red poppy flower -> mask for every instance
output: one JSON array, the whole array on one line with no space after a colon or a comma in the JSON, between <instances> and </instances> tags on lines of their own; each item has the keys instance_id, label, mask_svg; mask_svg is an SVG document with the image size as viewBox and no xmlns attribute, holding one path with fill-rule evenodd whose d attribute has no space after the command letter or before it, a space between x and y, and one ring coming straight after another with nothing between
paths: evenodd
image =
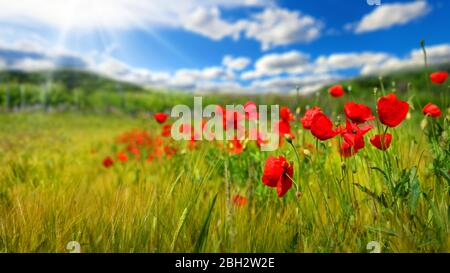
<instances>
[{"instance_id":1,"label":"red poppy flower","mask_svg":"<svg viewBox=\"0 0 450 273\"><path fill-rule=\"evenodd\" d=\"M122 162L126 162L128 159L128 157L126 153L121 152L120 151L117 155L118 160Z\"/></svg>"},{"instance_id":2,"label":"red poppy flower","mask_svg":"<svg viewBox=\"0 0 450 273\"><path fill-rule=\"evenodd\" d=\"M155 113L154 116L155 120L159 123L161 124L165 122L168 117L168 115L164 113L160 112L161 113Z\"/></svg>"},{"instance_id":3,"label":"red poppy flower","mask_svg":"<svg viewBox=\"0 0 450 273\"><path fill-rule=\"evenodd\" d=\"M158 147L162 145L163 141L163 139L159 136L157 136L154 141L154 144Z\"/></svg>"},{"instance_id":4,"label":"red poppy flower","mask_svg":"<svg viewBox=\"0 0 450 273\"><path fill-rule=\"evenodd\" d=\"M337 130L333 130L333 124L331 120L324 114L321 112L317 112L314 116L311 122L311 132L314 136L320 140L326 140L332 138L338 134L340 132Z\"/></svg>"},{"instance_id":5,"label":"red poppy flower","mask_svg":"<svg viewBox=\"0 0 450 273\"><path fill-rule=\"evenodd\" d=\"M381 123L390 127L395 127L401 123L405 118L408 112L409 106L407 102L398 99L394 93L381 97L378 101L378 115Z\"/></svg>"},{"instance_id":6,"label":"red poppy flower","mask_svg":"<svg viewBox=\"0 0 450 273\"><path fill-rule=\"evenodd\" d=\"M235 137L232 141L230 141L228 145L229 151L232 154L239 154L243 152L244 148L240 140Z\"/></svg>"},{"instance_id":7,"label":"red poppy flower","mask_svg":"<svg viewBox=\"0 0 450 273\"><path fill-rule=\"evenodd\" d=\"M289 122L295 120L295 119L294 115L293 115L288 107L281 107L280 110L280 119L286 122Z\"/></svg>"},{"instance_id":8,"label":"red poppy flower","mask_svg":"<svg viewBox=\"0 0 450 273\"><path fill-rule=\"evenodd\" d=\"M239 195L234 195L232 198L233 204L236 206L241 207L245 205L246 203L247 205L248 199L246 197Z\"/></svg>"},{"instance_id":9,"label":"red poppy flower","mask_svg":"<svg viewBox=\"0 0 450 273\"><path fill-rule=\"evenodd\" d=\"M351 156L357 153L360 149L364 148L365 144L364 140L364 136L367 132L373 128L373 125L366 124L360 127L356 123L352 123L347 120L346 123L346 127L340 129L340 133L343 137L343 141L340 147L340 152L342 156L347 157Z\"/></svg>"},{"instance_id":10,"label":"red poppy flower","mask_svg":"<svg viewBox=\"0 0 450 273\"><path fill-rule=\"evenodd\" d=\"M189 140L187 140L188 144L188 146L187 144L189 150L194 150L196 147L196 137L198 140L198 134L197 134L193 132L192 133Z\"/></svg>"},{"instance_id":11,"label":"red poppy flower","mask_svg":"<svg viewBox=\"0 0 450 273\"><path fill-rule=\"evenodd\" d=\"M308 131L311 127L311 123L313 118L315 114L320 113L322 112L321 108L316 106L307 110L306 110L305 114L300 120L304 129L308 129Z\"/></svg>"},{"instance_id":12,"label":"red poppy flower","mask_svg":"<svg viewBox=\"0 0 450 273\"><path fill-rule=\"evenodd\" d=\"M348 118L354 122L359 123L361 123L375 119L375 116L372 115L372 110L367 106L363 104L358 104L352 101L350 101L344 105L344 110L345 114Z\"/></svg>"},{"instance_id":13,"label":"red poppy flower","mask_svg":"<svg viewBox=\"0 0 450 273\"><path fill-rule=\"evenodd\" d=\"M445 82L448 76L448 72L444 71L440 71L438 72L434 72L430 74L430 79L433 83L437 84L441 84Z\"/></svg>"},{"instance_id":14,"label":"red poppy flower","mask_svg":"<svg viewBox=\"0 0 450 273\"><path fill-rule=\"evenodd\" d=\"M152 162L154 160L155 156L151 154L149 156L148 154L147 162Z\"/></svg>"},{"instance_id":15,"label":"red poppy flower","mask_svg":"<svg viewBox=\"0 0 450 273\"><path fill-rule=\"evenodd\" d=\"M164 151L167 157L170 158L174 155L175 155L177 150L176 149L175 147L167 146L165 146L164 149Z\"/></svg>"},{"instance_id":16,"label":"red poppy flower","mask_svg":"<svg viewBox=\"0 0 450 273\"><path fill-rule=\"evenodd\" d=\"M269 156L265 164L264 173L263 172L262 182L266 185L270 187L277 187L277 193L278 197L283 197L286 193L292 186L293 166L287 162L283 156L279 156L278 158L271 156Z\"/></svg>"},{"instance_id":17,"label":"red poppy flower","mask_svg":"<svg viewBox=\"0 0 450 273\"><path fill-rule=\"evenodd\" d=\"M360 137L356 137L355 139L355 143L358 143L358 145L355 145L345 141L342 142L339 150L340 154L344 157L350 157L357 153L358 150L362 148L357 149L359 148L357 147L364 147L364 143L362 138Z\"/></svg>"},{"instance_id":18,"label":"red poppy flower","mask_svg":"<svg viewBox=\"0 0 450 273\"><path fill-rule=\"evenodd\" d=\"M248 120L254 120L258 119L259 115L257 111L257 105L252 101L248 101L248 102L244 104L245 114L245 118Z\"/></svg>"},{"instance_id":19,"label":"red poppy flower","mask_svg":"<svg viewBox=\"0 0 450 273\"><path fill-rule=\"evenodd\" d=\"M342 85L335 85L331 87L328 90L329 94L330 94L334 97L340 97L344 95L344 87L343 89Z\"/></svg>"},{"instance_id":20,"label":"red poppy flower","mask_svg":"<svg viewBox=\"0 0 450 273\"><path fill-rule=\"evenodd\" d=\"M164 150L164 146L163 148L162 144L160 144L156 147L155 147L153 155L157 158L159 158L163 156L165 152Z\"/></svg>"},{"instance_id":21,"label":"red poppy flower","mask_svg":"<svg viewBox=\"0 0 450 273\"><path fill-rule=\"evenodd\" d=\"M392 135L388 133L386 134L380 134L372 136L370 139L371 144L380 150L384 150L383 151L389 148L392 139Z\"/></svg>"},{"instance_id":22,"label":"red poppy flower","mask_svg":"<svg viewBox=\"0 0 450 273\"><path fill-rule=\"evenodd\" d=\"M286 135L288 135L293 138L294 138L294 135L291 130L291 126L290 123L282 120L279 120L278 123L275 124L275 130L276 134L278 134L281 139Z\"/></svg>"},{"instance_id":23,"label":"red poppy flower","mask_svg":"<svg viewBox=\"0 0 450 273\"><path fill-rule=\"evenodd\" d=\"M165 137L169 137L171 134L171 129L172 125L170 124L166 124L168 125L164 125L162 129L162 136Z\"/></svg>"},{"instance_id":24,"label":"red poppy flower","mask_svg":"<svg viewBox=\"0 0 450 273\"><path fill-rule=\"evenodd\" d=\"M426 115L428 115L432 117L439 117L443 114L442 113L440 109L437 105L429 103L427 104L426 104L422 111Z\"/></svg>"},{"instance_id":25,"label":"red poppy flower","mask_svg":"<svg viewBox=\"0 0 450 273\"><path fill-rule=\"evenodd\" d=\"M113 165L114 161L112 157L108 156L103 160L103 166L107 168L108 168Z\"/></svg>"},{"instance_id":26,"label":"red poppy flower","mask_svg":"<svg viewBox=\"0 0 450 273\"><path fill-rule=\"evenodd\" d=\"M139 148L134 145L128 145L126 148L126 150L130 152L132 154L136 156L137 156L141 153L140 152Z\"/></svg>"}]
</instances>

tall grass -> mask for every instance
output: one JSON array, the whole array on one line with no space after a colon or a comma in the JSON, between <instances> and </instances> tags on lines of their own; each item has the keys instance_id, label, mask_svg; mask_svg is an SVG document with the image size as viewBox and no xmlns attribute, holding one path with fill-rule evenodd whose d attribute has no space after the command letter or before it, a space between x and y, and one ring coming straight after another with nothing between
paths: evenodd
<instances>
[{"instance_id":1,"label":"tall grass","mask_svg":"<svg viewBox=\"0 0 450 273\"><path fill-rule=\"evenodd\" d=\"M369 145L367 138L376 133L376 128L366 136L366 147L351 158L341 158L336 150L337 140L321 143L316 146L313 137L296 122L294 130L297 135L293 145L299 152L299 165L295 163L295 176L301 189L301 197L297 197L294 188L283 198L277 198L275 192L262 184L261 177L265 160L270 153L260 152L254 143L247 143L244 152L238 155L227 155L214 143L200 142L196 150L177 153L174 157L151 162L129 160L125 163L117 163L111 168L104 168L101 163L104 157L110 153L115 135L132 128L145 128L158 135L160 128L150 119L111 115L51 114L1 114L0 119L0 241L0 252L67 252L66 244L71 241L80 241L82 252L276 252L365 252L369 241L379 241L382 252L448 252L450 248L449 231L449 185L445 178L436 174L436 156L431 143L420 126L422 115L417 108L404 123L393 131L393 142L386 154ZM230 203L224 173L226 161L230 195L239 194L251 199L245 206L239 207ZM282 154L291 161L297 162L293 149L287 144L272 154ZM328 107L334 118L343 111L337 107Z\"/></svg>"}]
</instances>

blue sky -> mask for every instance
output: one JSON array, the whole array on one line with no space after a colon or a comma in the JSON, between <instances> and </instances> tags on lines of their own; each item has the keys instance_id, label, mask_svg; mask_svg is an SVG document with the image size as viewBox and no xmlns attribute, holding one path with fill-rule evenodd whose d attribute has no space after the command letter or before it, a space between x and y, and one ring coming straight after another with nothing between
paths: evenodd
<instances>
[{"instance_id":1,"label":"blue sky","mask_svg":"<svg viewBox=\"0 0 450 273\"><path fill-rule=\"evenodd\" d=\"M188 0L145 1L141 0L67 0L22 0L10 1L0 0L0 69L17 69L29 71L62 67L75 67L94 71L111 77L166 89L178 89L217 92L288 92L298 85L303 93L312 92L324 84L355 75L380 74L421 64L419 41L423 37L428 45L431 63L450 62L450 34L446 28L450 14L450 2L442 0L381 0L381 6L369 5L366 0L277 1L273 0Z\"/></svg>"}]
</instances>

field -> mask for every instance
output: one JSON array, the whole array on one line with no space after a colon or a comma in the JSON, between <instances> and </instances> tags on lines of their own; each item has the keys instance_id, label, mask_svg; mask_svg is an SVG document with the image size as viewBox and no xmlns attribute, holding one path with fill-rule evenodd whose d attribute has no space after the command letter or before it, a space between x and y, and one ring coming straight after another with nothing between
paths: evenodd
<instances>
[{"instance_id":1,"label":"field","mask_svg":"<svg viewBox=\"0 0 450 273\"><path fill-rule=\"evenodd\" d=\"M381 252L448 252L450 248L449 228L450 140L448 86L431 84L427 90L419 90L416 86L398 91L394 86L384 87L378 83L357 94L347 93L339 98L333 98L325 91L319 96L287 100L296 120L290 122L295 139L282 139L282 148L272 152L261 152L255 141L229 142L174 141L160 136L163 125L156 122L151 114L97 113L73 110L51 113L40 110L1 113L0 121L0 252L68 252L67 245L69 241L79 241L81 252L370 252L367 246L372 240L379 243ZM365 147L352 156L344 157L339 153L340 137L320 142L298 121L305 113L305 105L318 105L335 122L345 126L343 104L351 100L371 106L377 119L367 122L375 127L365 135ZM293 168L293 185L282 198L278 197L276 191L262 182L266 160L271 156L284 156ZM380 123L376 110L377 98L395 91L399 99L409 102L408 114L401 124L389 129ZM371 137L386 131L392 134L392 145L385 151L378 150L368 141ZM425 117L421 110L428 99L441 107L441 118ZM104 164L107 156L113 161L112 165ZM130 143L138 144L137 150ZM375 95L372 88L378 88Z\"/></svg>"}]
</instances>

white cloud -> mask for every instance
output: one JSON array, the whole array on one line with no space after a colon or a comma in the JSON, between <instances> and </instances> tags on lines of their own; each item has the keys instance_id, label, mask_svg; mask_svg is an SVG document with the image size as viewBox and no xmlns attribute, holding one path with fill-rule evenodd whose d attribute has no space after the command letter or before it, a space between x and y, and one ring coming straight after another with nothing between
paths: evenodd
<instances>
[{"instance_id":1,"label":"white cloud","mask_svg":"<svg viewBox=\"0 0 450 273\"><path fill-rule=\"evenodd\" d=\"M240 22L234 23L229 23L221 19L220 11L217 7L213 7L209 8L205 7L197 7L191 14L186 17L185 21L184 28L210 38L214 40L219 40L225 37L231 36L233 39L237 40L241 31L243 26Z\"/></svg>"},{"instance_id":2,"label":"white cloud","mask_svg":"<svg viewBox=\"0 0 450 273\"><path fill-rule=\"evenodd\" d=\"M428 62L432 64L437 63L439 63L450 62L450 44L439 44L441 45L437 45L431 46L426 48ZM424 57L422 49L416 49L412 51L411 52L411 59L415 61L416 62L423 62Z\"/></svg>"},{"instance_id":3,"label":"white cloud","mask_svg":"<svg viewBox=\"0 0 450 273\"><path fill-rule=\"evenodd\" d=\"M303 14L298 11L292 11L280 8L266 8L264 11L253 16L252 20L245 22L245 31L246 37L253 38L261 42L262 44L262 49L265 50L275 46L284 45L296 42L309 42L315 40L320 36L320 32L322 28L322 23L318 20L311 16Z\"/></svg>"},{"instance_id":4,"label":"white cloud","mask_svg":"<svg viewBox=\"0 0 450 273\"><path fill-rule=\"evenodd\" d=\"M413 2L407 3L403 3L383 4L378 7L372 12L366 15L362 18L360 22L356 23L354 28L356 33L361 33L373 31L381 29L386 29L396 25L403 25L408 23L418 18L427 14L432 8L424 1L419 0Z\"/></svg>"},{"instance_id":5,"label":"white cloud","mask_svg":"<svg viewBox=\"0 0 450 273\"><path fill-rule=\"evenodd\" d=\"M145 68L134 67L112 57L110 48L103 53L87 54L83 55L67 50L49 47L47 43L40 43L36 37L30 40L23 39L9 44L0 39L0 67L31 71L52 69L74 64L78 64L81 68L103 74L116 79L159 88L166 90L184 90L208 92L289 92L299 86L302 93L312 92L325 85L338 80L342 77L337 73L343 70L355 68L359 70L361 74L375 74L387 71L423 65L423 58L421 49L413 49L405 58L384 52L348 52L325 55L312 59L306 54L295 50L279 53L272 53L261 56L254 64L253 70L241 71L249 66L250 61L247 57L226 55L222 59L221 64L200 68L183 68L171 72L161 71L155 71ZM445 62L450 62L450 44L427 46L428 59L430 64ZM243 82L239 79L250 80Z\"/></svg>"},{"instance_id":6,"label":"white cloud","mask_svg":"<svg viewBox=\"0 0 450 273\"><path fill-rule=\"evenodd\" d=\"M352 52L350 53L339 53L333 54L326 56L321 56L316 59L315 63L315 67L316 71L324 72L345 69L362 67L362 66L370 64L378 64L386 60L392 56L386 53L362 52Z\"/></svg>"},{"instance_id":7,"label":"white cloud","mask_svg":"<svg viewBox=\"0 0 450 273\"><path fill-rule=\"evenodd\" d=\"M276 77L271 78L262 80L256 80L251 83L251 89L256 90L260 92L293 92L297 86L302 94L307 94L315 91L327 84L337 81L340 77L335 75L325 74L309 74L311 75L298 76Z\"/></svg>"},{"instance_id":8,"label":"white cloud","mask_svg":"<svg viewBox=\"0 0 450 273\"><path fill-rule=\"evenodd\" d=\"M387 60L392 56L386 53L368 52L360 52L338 53L320 56L313 61L309 61L309 56L301 52L293 50L291 51L279 54L269 54L265 55L256 61L254 70L247 71L241 74L241 78L244 80L248 80L260 78L267 76L274 76L284 74L296 75L308 73L320 74L354 68L360 68L364 66L379 64Z\"/></svg>"},{"instance_id":9,"label":"white cloud","mask_svg":"<svg viewBox=\"0 0 450 273\"><path fill-rule=\"evenodd\" d=\"M70 0L66 1L54 0L22 0L18 1L0 0L0 19L4 21L21 24L25 23L30 25L35 23L52 27L57 29L62 28L93 29L125 29L158 26L183 26L185 15L190 14L199 7L209 8L214 7L234 8L239 7L264 6L270 6L273 2L264 0L258 1L215 0L206 2L201 0L195 0L183 1L175 0L155 1L151 0L147 1L135 0Z\"/></svg>"},{"instance_id":10,"label":"white cloud","mask_svg":"<svg viewBox=\"0 0 450 273\"><path fill-rule=\"evenodd\" d=\"M127 75L130 71L130 70L129 66L124 63L117 60L117 59L112 58L108 58L101 63L94 69L106 75L117 77Z\"/></svg>"},{"instance_id":11,"label":"white cloud","mask_svg":"<svg viewBox=\"0 0 450 273\"><path fill-rule=\"evenodd\" d=\"M309 42L320 36L321 23L313 17L298 12L276 7L275 0L248 0L244 1L232 0L214 0L210 1L194 0L179 1L181 0L148 1L134 0L70 0L66 1L54 0L22 0L18 1L0 0L0 22L17 25L29 29L47 27L58 30L66 34L76 30L98 30L108 33L119 30L139 29L150 30L161 27L182 29L199 34L214 40L218 40L228 37L239 39L241 33L245 33L246 37L262 42L262 48L267 49L274 46L290 44L296 42ZM233 21L225 20L221 14L221 10L226 9L257 7L264 11L252 15L248 18L241 18Z\"/></svg>"},{"instance_id":12,"label":"white cloud","mask_svg":"<svg viewBox=\"0 0 450 273\"><path fill-rule=\"evenodd\" d=\"M234 57L230 55L226 55L222 60L222 65L223 65L228 69L234 71L238 71L243 69L249 65L251 61L250 60L249 58L243 57Z\"/></svg>"},{"instance_id":13,"label":"white cloud","mask_svg":"<svg viewBox=\"0 0 450 273\"><path fill-rule=\"evenodd\" d=\"M307 69L309 58L306 54L294 50L289 52L278 54L279 53L267 54L256 61L255 65L255 69L251 71L244 72L241 77L246 80L268 76L276 75L284 73L290 73L292 74L305 72Z\"/></svg>"},{"instance_id":14,"label":"white cloud","mask_svg":"<svg viewBox=\"0 0 450 273\"><path fill-rule=\"evenodd\" d=\"M422 49L413 49L408 56L402 59L397 57L391 57L380 63L372 64L368 64L363 67L362 68L360 73L364 75L381 74L397 70L413 68L418 67L424 65L424 59ZM442 44L438 45L427 47L427 56L429 64L437 64L441 63L450 62L450 44Z\"/></svg>"},{"instance_id":15,"label":"white cloud","mask_svg":"<svg viewBox=\"0 0 450 273\"><path fill-rule=\"evenodd\" d=\"M55 68L56 67L54 63L52 61L44 59L38 59L26 58L16 62L11 66L9 67L15 70L29 71L50 70Z\"/></svg>"}]
</instances>

